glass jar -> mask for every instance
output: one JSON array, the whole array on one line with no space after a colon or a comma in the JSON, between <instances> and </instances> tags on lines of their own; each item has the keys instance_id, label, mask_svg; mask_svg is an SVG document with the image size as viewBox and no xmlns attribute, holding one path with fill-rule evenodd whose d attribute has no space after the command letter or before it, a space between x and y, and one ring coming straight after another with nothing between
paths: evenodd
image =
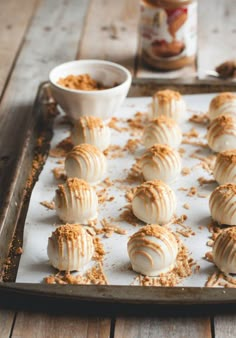
<instances>
[{"instance_id":1,"label":"glass jar","mask_svg":"<svg viewBox=\"0 0 236 338\"><path fill-rule=\"evenodd\" d=\"M141 7L140 18L140 31L142 47L142 57L145 63L153 67L163 70L171 70L178 69L195 62L197 50L197 1L192 0L141 0L140 3Z\"/></svg>"}]
</instances>

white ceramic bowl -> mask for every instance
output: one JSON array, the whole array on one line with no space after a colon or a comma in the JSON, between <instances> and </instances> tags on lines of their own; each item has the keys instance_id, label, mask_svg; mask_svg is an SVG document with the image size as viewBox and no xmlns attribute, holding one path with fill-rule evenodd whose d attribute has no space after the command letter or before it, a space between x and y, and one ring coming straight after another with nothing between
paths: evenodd
<instances>
[{"instance_id":1,"label":"white ceramic bowl","mask_svg":"<svg viewBox=\"0 0 236 338\"><path fill-rule=\"evenodd\" d=\"M115 112L120 106L125 98L129 90L132 78L131 73L124 67L118 64L101 60L77 60L62 64L52 69L49 75L53 96L68 116L75 120L82 116L93 115L105 119L113 116ZM88 74L95 80L102 83L104 86L112 88L102 90L86 91L66 88L56 83L61 78L71 75ZM115 83L119 83L117 86L113 87Z\"/></svg>"}]
</instances>

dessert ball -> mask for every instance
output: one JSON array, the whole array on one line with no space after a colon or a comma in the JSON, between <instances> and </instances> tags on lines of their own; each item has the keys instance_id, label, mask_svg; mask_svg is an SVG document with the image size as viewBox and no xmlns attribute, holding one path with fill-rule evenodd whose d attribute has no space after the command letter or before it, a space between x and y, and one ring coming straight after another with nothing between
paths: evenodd
<instances>
[{"instance_id":1,"label":"dessert ball","mask_svg":"<svg viewBox=\"0 0 236 338\"><path fill-rule=\"evenodd\" d=\"M236 274L236 228L230 228L223 230L218 236L215 241L213 247L213 258L214 262L221 271L225 273L229 273Z\"/></svg>"},{"instance_id":2,"label":"dessert ball","mask_svg":"<svg viewBox=\"0 0 236 338\"><path fill-rule=\"evenodd\" d=\"M164 115L168 117L173 119L178 122L184 120L186 117L186 105L180 93L175 91L166 89L161 91L156 92L153 96L152 104L153 118L155 118L161 115Z\"/></svg>"},{"instance_id":3,"label":"dessert ball","mask_svg":"<svg viewBox=\"0 0 236 338\"><path fill-rule=\"evenodd\" d=\"M181 172L181 160L180 156L178 152L167 145L156 144L146 150L140 161L141 166L143 175L146 181L158 179L163 181L169 183L173 182Z\"/></svg>"},{"instance_id":4,"label":"dessert ball","mask_svg":"<svg viewBox=\"0 0 236 338\"><path fill-rule=\"evenodd\" d=\"M71 138L74 145L84 144L85 143L90 144L95 146L102 151L109 147L110 143L110 129L100 118L92 116L82 116L75 123L72 129L71 134Z\"/></svg>"},{"instance_id":5,"label":"dessert ball","mask_svg":"<svg viewBox=\"0 0 236 338\"><path fill-rule=\"evenodd\" d=\"M221 115L217 117L210 123L207 135L208 144L211 149L216 152L219 152L227 150L234 149L236 146L236 116L235 118L231 116L225 115Z\"/></svg>"},{"instance_id":6,"label":"dessert ball","mask_svg":"<svg viewBox=\"0 0 236 338\"><path fill-rule=\"evenodd\" d=\"M230 183L236 184L236 149L232 149L234 150L227 150L218 154L216 160L213 172L214 177L219 184L223 184Z\"/></svg>"},{"instance_id":7,"label":"dessert ball","mask_svg":"<svg viewBox=\"0 0 236 338\"><path fill-rule=\"evenodd\" d=\"M236 224L236 184L224 184L226 185L221 185L215 189L212 193L210 197L209 204L212 218L217 222L220 224L225 224L231 226L235 226Z\"/></svg>"},{"instance_id":8,"label":"dessert ball","mask_svg":"<svg viewBox=\"0 0 236 338\"><path fill-rule=\"evenodd\" d=\"M166 144L173 148L177 148L181 143L182 139L182 133L180 128L176 122L174 120L163 115L162 115L157 118L151 121L144 129L143 138L143 142L146 148L148 148L154 145L155 144Z\"/></svg>"},{"instance_id":9,"label":"dessert ball","mask_svg":"<svg viewBox=\"0 0 236 338\"><path fill-rule=\"evenodd\" d=\"M86 265L91 259L93 255L94 251L93 237L79 224L67 224L58 227L52 234L50 238L49 236L47 251L50 262L53 267L61 271L78 271Z\"/></svg>"},{"instance_id":10,"label":"dessert ball","mask_svg":"<svg viewBox=\"0 0 236 338\"><path fill-rule=\"evenodd\" d=\"M100 150L94 146L89 144L82 144L74 147L67 155L65 161L65 170L68 177L76 177L84 180L92 184L99 183L104 177L106 173L107 165L106 158Z\"/></svg>"},{"instance_id":11,"label":"dessert ball","mask_svg":"<svg viewBox=\"0 0 236 338\"><path fill-rule=\"evenodd\" d=\"M132 210L134 215L142 221L146 223L151 223L164 224L168 223L171 219L176 209L176 199L175 194L169 186L163 182L159 180L154 180L152 181L148 181L138 186L133 198L132 203Z\"/></svg>"},{"instance_id":12,"label":"dessert ball","mask_svg":"<svg viewBox=\"0 0 236 338\"><path fill-rule=\"evenodd\" d=\"M169 230L159 225L153 224L151 225L147 225L143 227L130 238L127 246L130 259L133 270L144 275L151 276L157 276L161 274L167 272L173 268L175 263L178 252L178 245L175 237Z\"/></svg>"},{"instance_id":13,"label":"dessert ball","mask_svg":"<svg viewBox=\"0 0 236 338\"><path fill-rule=\"evenodd\" d=\"M98 200L96 193L94 188L89 185L86 181L80 179L74 178L68 178L65 184L58 185L54 199L56 212L59 218L63 221L67 223L76 223L87 224L97 218Z\"/></svg>"},{"instance_id":14,"label":"dessert ball","mask_svg":"<svg viewBox=\"0 0 236 338\"><path fill-rule=\"evenodd\" d=\"M228 92L223 92L225 93L221 93L215 97L214 97L210 103L208 114L209 119L212 120L218 116L223 114L224 115L232 115L236 117L236 94L235 94Z\"/></svg>"}]
</instances>

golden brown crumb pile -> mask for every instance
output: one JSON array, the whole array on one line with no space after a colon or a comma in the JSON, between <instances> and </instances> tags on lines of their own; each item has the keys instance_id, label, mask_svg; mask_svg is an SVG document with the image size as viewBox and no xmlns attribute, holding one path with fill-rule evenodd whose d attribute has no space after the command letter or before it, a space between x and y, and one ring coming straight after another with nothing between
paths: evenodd
<instances>
[{"instance_id":1,"label":"golden brown crumb pile","mask_svg":"<svg viewBox=\"0 0 236 338\"><path fill-rule=\"evenodd\" d=\"M55 205L53 201L51 202L46 201L42 201L41 203L40 201L40 204L48 209L53 210L55 209Z\"/></svg>"},{"instance_id":2,"label":"golden brown crumb pile","mask_svg":"<svg viewBox=\"0 0 236 338\"><path fill-rule=\"evenodd\" d=\"M62 86L66 88L80 90L92 91L93 90L100 90L107 89L104 85L98 82L92 78L89 74L74 75L70 74L72 75L69 75L64 78L60 78L57 83Z\"/></svg>"},{"instance_id":3,"label":"golden brown crumb pile","mask_svg":"<svg viewBox=\"0 0 236 338\"><path fill-rule=\"evenodd\" d=\"M107 279L103 270L101 263L99 263L93 267L86 272L84 276L78 275L73 275L67 272L60 272L54 275L51 275L43 279L46 284L78 284L76 285L82 284L86 284L107 285L108 283Z\"/></svg>"},{"instance_id":4,"label":"golden brown crumb pile","mask_svg":"<svg viewBox=\"0 0 236 338\"><path fill-rule=\"evenodd\" d=\"M67 138L63 140L59 143L57 144L55 148L50 149L49 155L52 157L64 157L72 150L73 146L73 144L70 137L67 137Z\"/></svg>"},{"instance_id":5,"label":"golden brown crumb pile","mask_svg":"<svg viewBox=\"0 0 236 338\"><path fill-rule=\"evenodd\" d=\"M207 114L196 114L192 115L189 119L189 121L197 124L207 124L209 122L209 118L208 118Z\"/></svg>"},{"instance_id":6,"label":"golden brown crumb pile","mask_svg":"<svg viewBox=\"0 0 236 338\"><path fill-rule=\"evenodd\" d=\"M100 238L96 237L95 236L93 241L95 250L93 258L95 261L99 261L99 262L103 261L105 254L106 253L104 249L104 246L101 241Z\"/></svg>"},{"instance_id":7,"label":"golden brown crumb pile","mask_svg":"<svg viewBox=\"0 0 236 338\"><path fill-rule=\"evenodd\" d=\"M169 102L171 100L180 100L181 98L181 94L179 92L167 89L161 91L159 91L154 94L154 97L157 97L159 102L162 103Z\"/></svg>"},{"instance_id":8,"label":"golden brown crumb pile","mask_svg":"<svg viewBox=\"0 0 236 338\"><path fill-rule=\"evenodd\" d=\"M67 241L74 240L75 240L82 234L83 226L79 224L66 224L58 227L52 234L54 236L60 241L67 240Z\"/></svg>"}]
</instances>

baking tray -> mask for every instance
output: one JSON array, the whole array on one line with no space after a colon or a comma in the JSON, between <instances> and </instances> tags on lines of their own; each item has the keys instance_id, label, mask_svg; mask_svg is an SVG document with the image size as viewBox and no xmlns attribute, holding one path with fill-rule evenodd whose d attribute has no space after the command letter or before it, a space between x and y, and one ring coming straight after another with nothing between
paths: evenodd
<instances>
[{"instance_id":1,"label":"baking tray","mask_svg":"<svg viewBox=\"0 0 236 338\"><path fill-rule=\"evenodd\" d=\"M236 290L228 288L168 287L123 286L95 285L55 285L24 283L14 283L20 257L17 253L17 248L22 246L22 242L25 218L27 213L31 192L41 170L40 166L35 166L35 159L40 160L42 166L48 154L54 118L56 113L56 104L50 95L48 82L40 85L32 111L25 122L25 133L19 135L19 146L9 153L4 149L1 154L0 168L1 172L0 179L0 201L1 205L0 220L0 250L1 254L0 267L1 274L0 295L22 299L46 299L52 301L62 299L69 302L108 304L131 304L168 306L179 305L184 306L193 305L236 304ZM204 81L198 81L180 82L170 81L144 80L134 80L128 96L150 96L156 91L167 87L179 91L183 94L223 92L224 91L236 91L236 84L232 83L215 81L208 82ZM15 126L12 124L8 133L10 139L15 132Z\"/></svg>"}]
</instances>

